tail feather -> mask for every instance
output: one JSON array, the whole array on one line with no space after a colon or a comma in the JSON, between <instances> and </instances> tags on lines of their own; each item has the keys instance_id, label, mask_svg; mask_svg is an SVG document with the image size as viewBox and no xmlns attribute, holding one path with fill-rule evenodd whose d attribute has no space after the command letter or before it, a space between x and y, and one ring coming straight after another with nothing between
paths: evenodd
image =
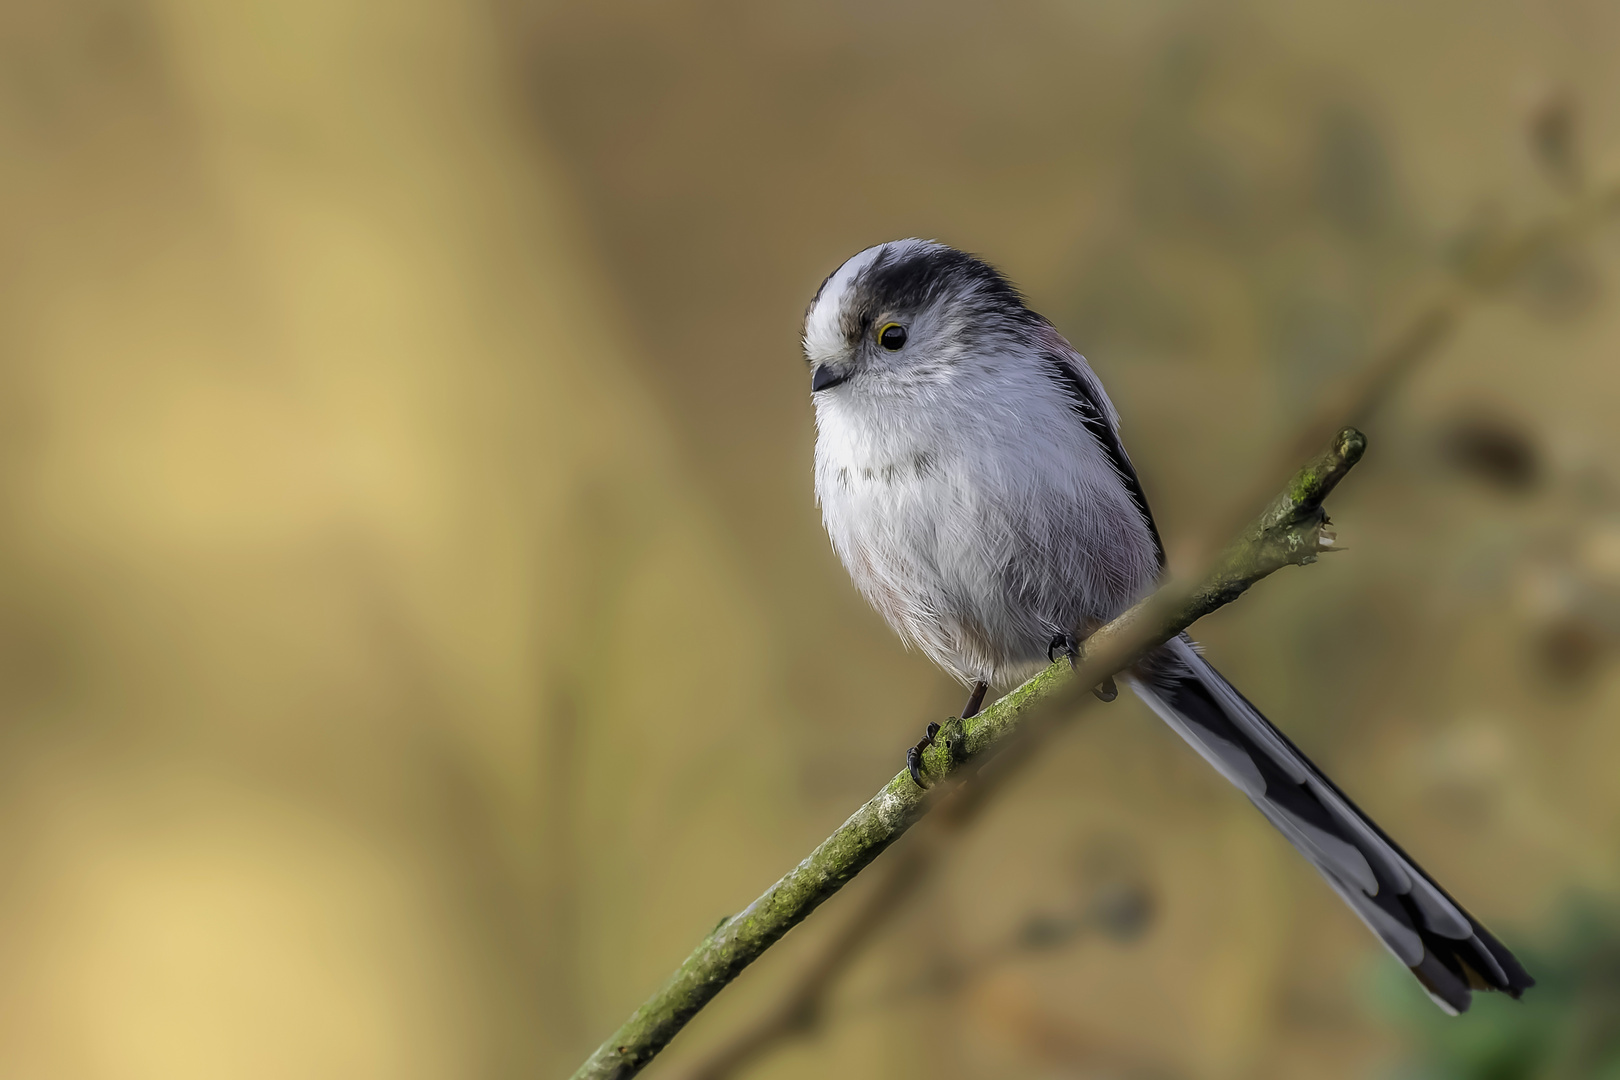
<instances>
[{"instance_id":1,"label":"tail feather","mask_svg":"<svg viewBox=\"0 0 1620 1080\"><path fill-rule=\"evenodd\" d=\"M1184 636L1163 646L1129 682L1137 694L1205 759L1243 792L1309 861L1395 956L1408 966L1437 1004L1452 1014L1468 1010L1472 990L1497 990L1517 998L1535 982L1506 948L1453 899L1197 653Z\"/></svg>"}]
</instances>

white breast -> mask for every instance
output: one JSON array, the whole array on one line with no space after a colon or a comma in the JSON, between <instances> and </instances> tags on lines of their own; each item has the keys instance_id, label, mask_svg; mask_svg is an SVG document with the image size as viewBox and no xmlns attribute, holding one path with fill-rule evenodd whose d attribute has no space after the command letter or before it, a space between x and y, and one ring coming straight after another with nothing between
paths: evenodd
<instances>
[{"instance_id":1,"label":"white breast","mask_svg":"<svg viewBox=\"0 0 1620 1080\"><path fill-rule=\"evenodd\" d=\"M910 391L905 399L875 398L859 379L817 395L816 491L832 543L858 588L898 632L963 682L1014 683L1044 664L1052 636L1123 609L1152 577L1151 540L1122 483L1057 387L1039 369L992 363L993 379L973 370L953 372L957 384Z\"/></svg>"}]
</instances>

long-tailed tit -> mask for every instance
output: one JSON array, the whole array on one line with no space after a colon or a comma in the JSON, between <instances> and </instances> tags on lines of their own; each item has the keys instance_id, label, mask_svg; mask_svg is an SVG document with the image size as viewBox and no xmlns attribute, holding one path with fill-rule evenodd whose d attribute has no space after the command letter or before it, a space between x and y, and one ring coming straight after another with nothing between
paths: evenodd
<instances>
[{"instance_id":1,"label":"long-tailed tit","mask_svg":"<svg viewBox=\"0 0 1620 1080\"><path fill-rule=\"evenodd\" d=\"M1164 553L1144 492L1118 435L1118 415L1086 360L994 268L949 246L912 239L875 246L851 258L826 279L808 307L803 335L816 415L815 488L833 546L861 592L896 631L973 691L963 716L977 712L987 688L1012 686L1039 670L1059 651L1073 655L1077 636L1122 612L1154 587L1164 569ZM1448 1012L1467 1010L1473 989L1501 990L1516 998L1534 981L1509 951L1434 882L1181 636L1165 644L1123 677L1133 691L1268 818Z\"/></svg>"}]
</instances>

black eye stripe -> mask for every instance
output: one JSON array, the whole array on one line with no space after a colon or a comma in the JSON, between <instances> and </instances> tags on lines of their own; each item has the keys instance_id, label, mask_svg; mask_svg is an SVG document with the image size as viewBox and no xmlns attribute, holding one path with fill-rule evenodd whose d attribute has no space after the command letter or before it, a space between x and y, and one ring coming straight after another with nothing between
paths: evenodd
<instances>
[{"instance_id":1,"label":"black eye stripe","mask_svg":"<svg viewBox=\"0 0 1620 1080\"><path fill-rule=\"evenodd\" d=\"M907 338L907 333L905 328L899 324L890 322L884 325L880 330L878 336L878 342L884 348L891 351L896 351L903 347Z\"/></svg>"}]
</instances>

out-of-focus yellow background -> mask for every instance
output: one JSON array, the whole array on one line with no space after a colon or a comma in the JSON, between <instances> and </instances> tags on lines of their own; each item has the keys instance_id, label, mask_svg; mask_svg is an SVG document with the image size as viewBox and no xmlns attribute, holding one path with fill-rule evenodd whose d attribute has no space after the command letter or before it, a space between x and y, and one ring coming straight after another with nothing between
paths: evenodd
<instances>
[{"instance_id":1,"label":"out-of-focus yellow background","mask_svg":"<svg viewBox=\"0 0 1620 1080\"><path fill-rule=\"evenodd\" d=\"M957 710L961 693L866 611L828 549L810 492L811 409L796 337L804 304L827 271L867 244L910 234L943 239L996 261L1089 357L1110 388L1175 561L1255 483L1287 474L1278 453L1318 398L1372 356L1483 241L1553 212L1620 167L1620 11L1601 0L1319 4L1025 0L987 4L288 0L53 0L0 7L0 1075L31 1078L562 1077L645 996L720 917L745 905L898 768L924 722ZM1199 628L1212 659L1457 896L1549 978L1544 999L1601 1019L1618 977L1583 975L1571 910L1612 911L1620 880L1620 234L1600 227L1547 252L1506 287L1471 300L1458 331L1370 423L1371 452L1331 506L1347 554L1278 576ZM765 1058L751 1075L779 1077L1462 1077L1399 968L1257 813L1132 700L1088 713L968 836L940 878L842 983L818 1035ZM725 993L648 1073L673 1077L771 1002L837 915L837 899ZM1072 908L1116 877L1145 894L1142 926L1044 943L1018 929ZM1457 1031L1499 1032L1542 1010L1474 1012ZM1596 1075L1595 1051L1565 1049L1561 1076ZM971 977L917 981L940 956L970 964Z\"/></svg>"}]
</instances>

